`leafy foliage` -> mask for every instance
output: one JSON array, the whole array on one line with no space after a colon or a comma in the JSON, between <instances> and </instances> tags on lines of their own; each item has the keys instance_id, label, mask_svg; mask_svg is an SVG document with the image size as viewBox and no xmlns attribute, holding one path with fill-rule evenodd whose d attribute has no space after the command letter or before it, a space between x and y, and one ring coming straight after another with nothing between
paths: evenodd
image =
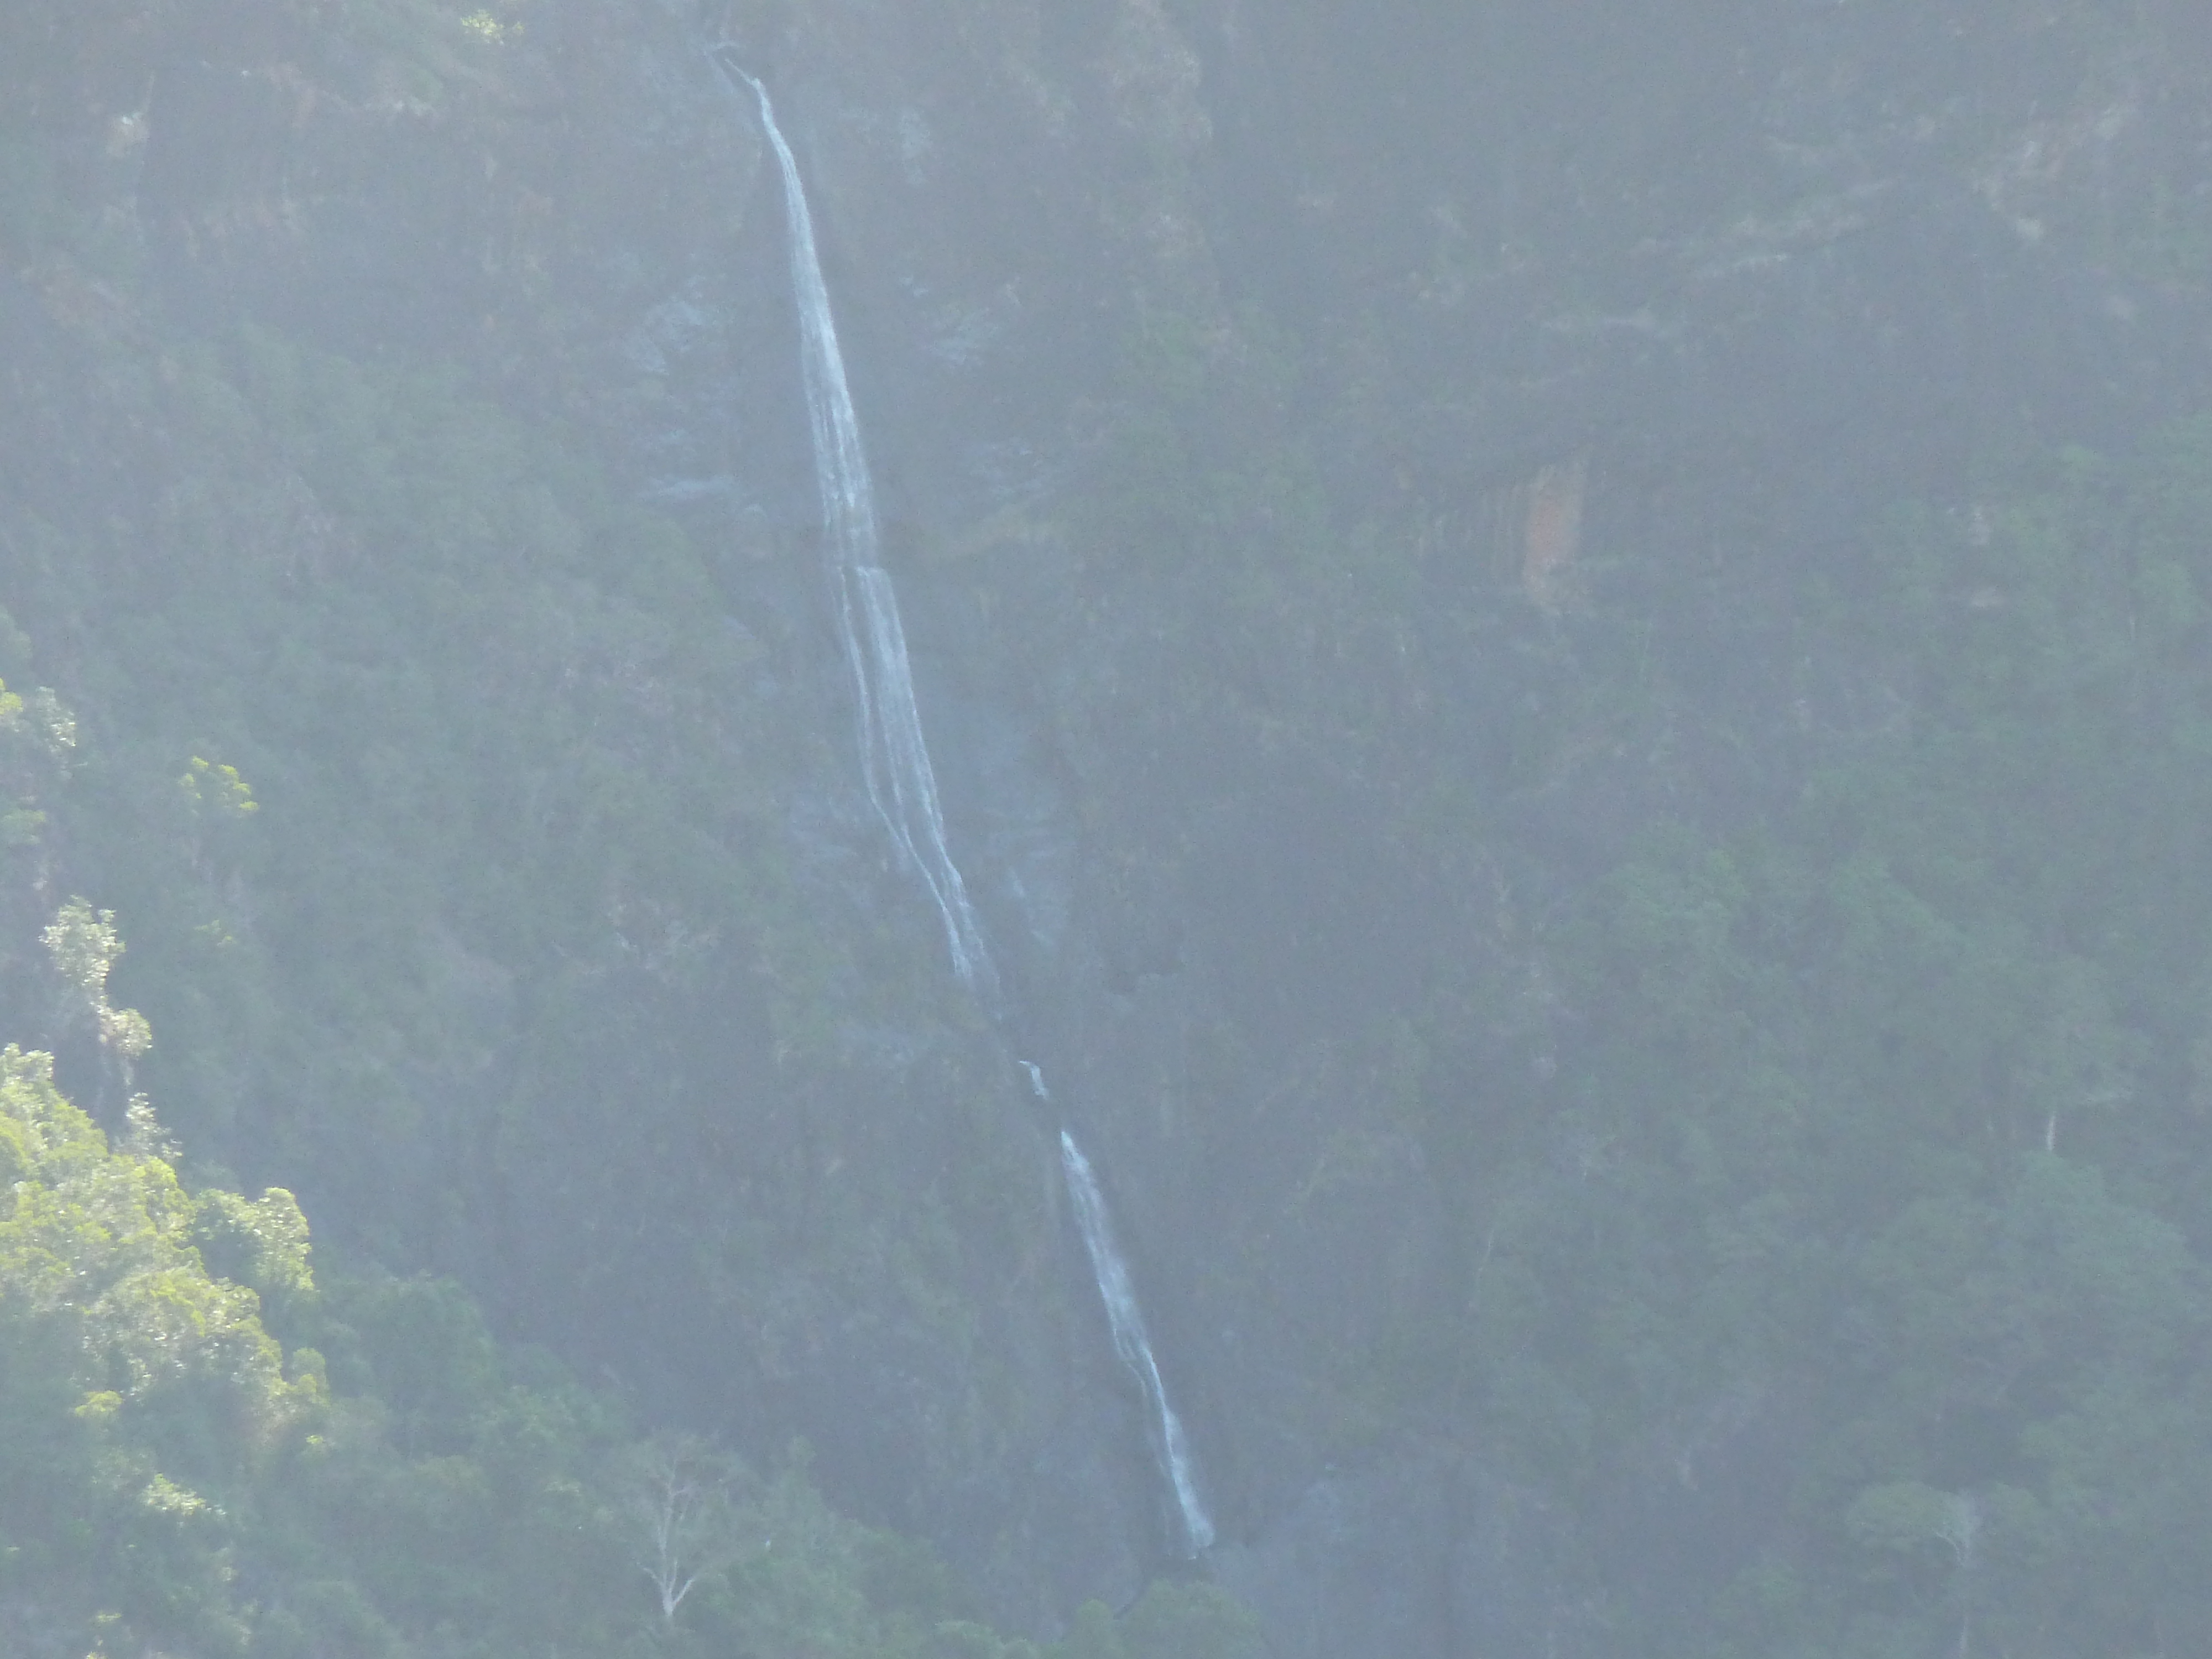
<instances>
[{"instance_id":1,"label":"leafy foliage","mask_svg":"<svg viewBox=\"0 0 2212 1659\"><path fill-rule=\"evenodd\" d=\"M1254 1468L1380 1446L1483 1461L1558 1497L1597 1541L1603 1612L1638 1653L2033 1656L2212 1648L2212 424L2185 421L2104 455L2029 451L1790 545L1741 496L1669 546L1609 545L1534 592L1516 526L1534 476L1606 505L1613 441L1577 393L1611 361L1577 341L1711 366L1756 334L1664 314L1646 273L1690 261L1697 308L1733 270L1838 261L1824 295L1852 295L1840 224L1797 170L1857 142L1767 143L1740 171L1640 169L1665 78L1592 88L1618 51L1532 6L1486 47L1502 64L1559 29L1558 73L1522 75L1524 103L1450 85L1504 183L1483 227L1449 146L1419 206L1435 252L1295 329L1179 278L1180 307L1133 299L1120 363L1085 404L1067 477L931 574L969 599L979 674L1031 714L1071 876L1070 984L1141 1011L1164 982L1185 1039L1127 1143L1164 1146L1148 1220L1188 1297L1171 1328ZM973 1018L902 939L818 781L843 764L802 602L763 578L738 624L727 566L605 479L573 409L548 398L525 416L512 329L575 293L542 268L559 235L453 238L507 291L427 346L303 323L289 301L186 327L144 272L147 225L163 188L198 246L228 225L308 226L352 159L301 142L258 196L255 146L210 123L209 152L140 175L152 70L270 126L367 109L461 219L556 216L472 146L536 35L528 6L361 0L341 6L30 3L0 17L0 278L15 451L51 462L0 492L0 570L52 691L0 690L0 957L22 1028L0 1082L0 1608L25 1653L183 1648L278 1656L565 1651L977 1656L1031 1652L975 1611L916 1547L840 1516L800 1454L752 1468L710 1445L650 1435L551 1363L494 1338L459 1272L513 1319L696 1418L787 1403L857 1354L902 1384L936 1364L904 1417L842 1406L932 1472L900 1491L988 1485L1056 1407L995 1322L1014 1303L1050 1306L1050 1203L975 1062ZM2025 235L2094 234L2095 281L2201 290L2208 245L2191 150L2067 200L2101 113L2006 149L1979 97L1927 103L1931 138L1978 162L1975 188ZM1119 1618L1091 1603L1056 1644L1060 1659L1242 1655L1249 1617L1200 1583L1161 1583ZM1356 98L1311 100L1298 212L1370 223L1390 191L1339 191ZM1632 39L1750 66L1775 48L1736 5L1638 23ZM2119 7L2066 6L2029 34L2054 59L2109 39L2118 82L2138 70ZM312 1267L306 1219L286 1190L229 1190L281 1175L356 1252L349 1275ZM1942 53L1882 108L1884 152L1923 124L1905 112L1956 61ZM1540 346L1500 343L1506 287L1540 289ZM1870 69L1797 78L1880 103L1896 84ZM0 670L33 685L28 640L0 617ZM1481 438L1528 420L1543 453L1490 455Z\"/></svg>"},{"instance_id":2,"label":"leafy foliage","mask_svg":"<svg viewBox=\"0 0 2212 1659\"><path fill-rule=\"evenodd\" d=\"M116 1146L54 1090L49 1059L10 1047L0 1059L0 1632L25 1658L182 1647L206 1654L414 1656L544 1652L550 1644L608 1653L810 1652L838 1659L908 1659L1016 1652L972 1620L943 1570L915 1547L836 1516L812 1489L802 1455L767 1480L695 1443L628 1441L617 1415L542 1360L500 1352L468 1299L450 1282L377 1277L319 1287L310 1266L307 1226L289 1193L185 1192L163 1158ZM1146 1604L1130 1616L1145 1655L1231 1654L1203 1633L1230 1617L1219 1607Z\"/></svg>"},{"instance_id":3,"label":"leafy foliage","mask_svg":"<svg viewBox=\"0 0 2212 1659\"><path fill-rule=\"evenodd\" d=\"M1560 1042L1558 1014L1506 1042L1544 1060L1526 1084L1492 1088L1480 1207L1470 1218L1471 1301L1448 1356L1396 1373L1415 1392L1438 1387L1543 1477L1602 1497L1639 1458L1672 1457L1692 1482L1720 1409L1803 1413L1788 1511L1804 1540L1654 1620L1651 1651L1691 1650L1729 1630L1743 1651L1917 1652L1987 1639L2015 1654L2108 1650L2112 1642L2197 1642L2212 1625L2197 1570L2212 1406L2202 1382L2212 1293L2194 1242L2212 1234L2201 1177L2208 1149L2197 1076L2212 893L2188 832L2208 808L2197 732L2212 709L2200 616L2212 434L2192 422L2123 465L2073 453L1963 522L1908 515L1870 538L1863 570L1805 598L1834 648L1899 700L1895 717L1792 757L1805 781L1793 805L1719 831L1657 826L1587 888L1534 946L1576 1034ZM1426 1032L1431 1144L1456 1156L1453 1031Z\"/></svg>"}]
</instances>

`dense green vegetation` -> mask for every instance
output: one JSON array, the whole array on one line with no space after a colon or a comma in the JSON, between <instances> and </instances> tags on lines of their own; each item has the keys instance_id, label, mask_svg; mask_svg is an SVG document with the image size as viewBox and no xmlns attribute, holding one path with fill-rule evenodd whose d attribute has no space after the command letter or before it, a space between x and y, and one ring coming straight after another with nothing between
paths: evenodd
<instances>
[{"instance_id":1,"label":"dense green vegetation","mask_svg":"<svg viewBox=\"0 0 2212 1659\"><path fill-rule=\"evenodd\" d=\"M1413 1425L1456 1437L1601 1515L1650 1468L1662 1502L1711 1523L1733 1440L1785 1437L1768 1534L1732 1572L1639 1544L1618 1609L1632 1652L1759 1656L2180 1652L2212 1640L2205 1539L2212 1534L2211 1121L2205 1115L2212 1014L2212 422L2170 423L2120 457L2068 449L1990 465L1974 499L1873 514L1845 559L1756 591L1747 569L1631 573L1613 589L1550 617L1478 576L1424 617L1401 596L1423 577L1411 537L1350 536L1357 576L1304 564L1314 533L1298 473L1247 448L1243 471L1202 476L1203 447L1133 428L1118 498L1177 518L1172 539L1212 560L1216 595L1266 596L1193 629L1230 631L1262 659L1354 664L1381 644L1499 647L1505 617L1541 641L1491 671L1498 696L1449 742L1420 707L1377 710L1389 671L1266 684L1243 658L1194 646L1177 659L1180 741L1306 744L1401 798L1416 857L1491 888L1506 945L1430 963L1425 1003L1379 1018L1335 1060L1383 1120L1317 1164L1316 1181L1350 1180L1409 1132L1444 1177L1454 1236L1448 1290L1408 1304L1386 1341L1340 1374L1328 1429L1348 1449ZM1756 791L1656 812L1563 888L1513 829L1516 807L1566 796L1615 755L1654 757L1688 726L1717 727L1764 776ZM1711 660L1763 628L1789 647L1763 707L1712 701ZM1210 392L1152 369L1153 418L1194 421L1245 397L1250 365L1223 354ZM1712 604L1734 574L1753 623Z\"/></svg>"},{"instance_id":2,"label":"dense green vegetation","mask_svg":"<svg viewBox=\"0 0 2212 1659\"><path fill-rule=\"evenodd\" d=\"M116 1146L53 1089L49 1057L8 1047L0 1058L0 1626L11 1652L28 1655L175 1651L284 1659L548 1653L811 1654L839 1659L1016 1659L1037 1649L1003 1642L969 1618L944 1570L918 1547L835 1516L807 1480L803 1447L769 1478L682 1436L632 1439L613 1405L578 1388L548 1355L498 1348L465 1293L450 1281L371 1276L319 1283L310 1267L307 1227L289 1193L272 1188L258 1199L179 1185L159 1123L141 1103L128 1141ZM1055 1654L1072 1659L1231 1659L1249 1650L1249 1616L1206 1586L1159 1585L1118 1624L1093 1603Z\"/></svg>"},{"instance_id":3,"label":"dense green vegetation","mask_svg":"<svg viewBox=\"0 0 2212 1659\"><path fill-rule=\"evenodd\" d=\"M2148 1659L2212 1648L2212 421L2114 394L2096 453L2000 411L1925 466L1877 455L1819 534L1762 495L1759 359L1721 435L1619 434L1680 414L1559 409L1662 378L1595 367L1601 335L1707 373L1769 308L1842 315L1863 197L1759 155L1675 169L1665 89L1608 82L1586 152L1522 151L1521 217L1479 245L1480 191L1344 207L1419 221L1424 245L1343 302L1283 298L1207 263L1188 64L1140 61L1176 8L1125 6L1066 50L1120 56L1109 207L1174 246L1081 311L1109 319L1050 485L962 524L893 526L939 754L967 860L1044 1060L1097 1140L1232 1558L1336 1474L1424 1464L1504 1485L1571 1541L1510 1559L1561 1607L1562 1653L1713 1659ZM685 507L611 437L677 392L587 394L641 351L593 312L654 258L702 337L719 291L654 243L605 176L538 161L552 109L593 155L670 122L662 172L712 148L650 74L651 121L620 102L616 51L530 56L558 8L405 0L223 6L113 0L0 16L0 1647L28 1657L691 1655L765 1659L1232 1659L1260 1650L1255 1615L1144 1536L1147 1454L1056 1211L1050 1137L856 800L842 695L800 532ZM2099 313L2206 314L2212 216L2172 155L2108 147L2094 190L2064 176L2154 56L2155 12L2059 5L1985 104L1952 96L1963 59L1781 82L1942 94L1922 135L1968 183L1923 216L1990 211L1997 240L2084 260ZM1528 577L1529 493L1545 475L1589 486L1589 532L1551 586ZM1542 58L1548 20L1489 40L1534 107L1584 97L1595 38ZM1048 59L998 10L945 0L944 40ZM1320 169L1374 161L1317 116L1295 213L1339 213ZM833 180L821 210L836 258L866 252L866 181ZM367 242L422 260L401 304L341 266ZM1680 9L1686 61L1714 29L1784 50L1721 1ZM1812 276L1728 305L1718 275L1802 258ZM816 9L743 5L732 27L805 40ZM800 413L744 359L714 397ZM564 246L618 222L643 252ZM142 159L162 110L194 141ZM1483 354L1520 328L1558 356ZM1882 143L1920 129L1873 95ZM1036 103L1082 139L1080 99ZM252 256L331 246L270 276Z\"/></svg>"},{"instance_id":4,"label":"dense green vegetation","mask_svg":"<svg viewBox=\"0 0 2212 1659\"><path fill-rule=\"evenodd\" d=\"M1871 694L1839 730L1808 706L1790 800L1720 832L1657 828L1554 922L1540 951L1579 1029L1567 1042L1544 1012L1470 1121L1449 1061L1436 1064L1429 1133L1485 1197L1464 1248L1470 1317L1439 1348L1433 1324L1409 1331L1404 1383L1459 1402L1554 1477L1595 1493L1657 1432L1690 1478L1729 1401L1783 1400L1811 1444L1788 1503L1800 1540L1686 1617L1740 1651L1921 1652L1970 1630L2010 1651L2173 1651L2212 1630L2201 1571L2212 1419L2203 1368L2212 1307L2199 1250L2211 1233L2201 1085L2212 893L2203 876L2208 685L2202 619L2212 442L2192 422L2118 465L2075 453L2036 465L2006 504L1955 521L1909 513L1868 535L1863 567L1801 595L1801 640L1861 663ZM1445 1056L1480 1015L1462 1006L1419 1029L1428 1055Z\"/></svg>"},{"instance_id":5,"label":"dense green vegetation","mask_svg":"<svg viewBox=\"0 0 2212 1659\"><path fill-rule=\"evenodd\" d=\"M0 667L64 680L71 694L0 692L0 893L12 1037L57 1054L6 1049L0 1096L0 1644L27 1656L821 1655L994 1659L1041 1651L998 1635L926 1547L833 1511L793 1439L755 1468L710 1441L646 1427L543 1349L495 1340L468 1291L422 1265L496 1256L525 1235L577 1304L635 1305L639 1268L678 1234L678 1261L655 1267L672 1301L708 1294L733 1322L811 1256L833 1280L895 1272L896 1295L941 1322L962 1318L939 1261L895 1237L886 1170L820 1202L769 1145L732 1212L690 1231L713 1170L684 1168L702 1076L720 1104L762 1053L804 1073L839 1060L823 987L866 979L803 910L775 818L810 744L775 694L776 641L735 623L702 554L675 522L617 501L573 435L533 428L474 394L449 364L359 362L252 325L157 337L143 242L117 229L105 131L74 98L125 110L179 19L164 8L118 7L112 27L22 9L1 24L0 236L29 339L7 417L88 421L82 459L126 475L103 496L78 472L9 480ZM363 52L368 88L441 102L503 26L447 7L349 7L319 42L289 8L256 19L292 46ZM1116 1618L1090 1603L1058 1656L1229 1659L1252 1650L1251 1617L1209 1586L1166 1582ZM288 1190L240 1196L236 1169L320 1188L348 1219L350 1267L310 1269L307 1223ZM970 1220L1006 1204L988 1179L1004 1152L977 1146L957 1199ZM912 981L929 939L861 941ZM486 1223L514 1188L530 1208L497 1249ZM635 1333L609 1324L575 1358L622 1354ZM591 1118L618 1100L620 1139Z\"/></svg>"}]
</instances>

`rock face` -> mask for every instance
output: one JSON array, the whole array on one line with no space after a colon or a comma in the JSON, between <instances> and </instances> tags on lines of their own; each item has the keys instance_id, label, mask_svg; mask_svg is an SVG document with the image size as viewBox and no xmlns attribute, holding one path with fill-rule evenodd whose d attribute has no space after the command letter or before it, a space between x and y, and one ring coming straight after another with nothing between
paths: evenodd
<instances>
[{"instance_id":1,"label":"rock face","mask_svg":"<svg viewBox=\"0 0 2212 1659\"><path fill-rule=\"evenodd\" d=\"M1263 1612L1278 1655L1600 1655L1674 1611L1662 1541L1703 1582L1724 1583L1783 1522L1794 1449L1788 1411L1713 1390L1681 1406L1698 1431L1606 1490L1544 1490L1521 1447L1470 1443L1409 1331L1475 1302L1510 1193L1490 1181L1486 1127L1536 1098L1576 1026L1547 982L1542 918L1653 817L1740 820L1802 781L1801 728L1875 723L1842 665L1794 659L1772 547L1808 568L1858 533L1852 500L1932 499L1967 513L1980 459L2019 443L2100 441L2182 408L2208 366L2203 286L2112 230L2199 153L2206 118L2156 10L2098 34L2010 5L1613 8L1091 0L740 0L726 6L537 0L414 70L270 7L218 9L149 45L140 161L116 184L170 328L212 336L243 320L347 355L457 361L508 410L579 437L624 496L680 522L712 557L731 626L766 644L759 694L795 753L776 811L807 925L836 942L815 985L822 1041L794 1060L769 976L733 942L690 977L641 966L589 1005L635 1053L546 1124L478 1124L477 1097L529 1077L529 963L456 939L454 981L478 987L482 1071L428 1066L415 1085L483 1218L424 1232L420 1260L466 1276L511 1325L755 1449L810 1437L826 1485L870 1516L929 1534L1012 1620L1050 1629L1085 1597L1126 1602L1170 1548L1139 1401L1115 1361L1058 1189L1053 1137L1012 1062L1037 1060L1097 1156L1224 1534L1214 1570ZM954 849L1007 968L1012 1012L991 1030L933 963L930 927L862 812L823 600L781 206L756 119L703 62L718 39L772 84L808 185L872 461ZM1593 605L1680 600L1656 649L1730 734L1523 744L1559 698ZM0 276L10 372L69 396L67 295ZM660 1114L598 1200L630 1231L572 1229L559 1137L629 1134L628 1100ZM287 1178L343 1230L371 1206L335 1164ZM1449 1134L1416 1126L1413 1095L1455 1102ZM1346 545L1404 549L1355 570Z\"/></svg>"},{"instance_id":2,"label":"rock face","mask_svg":"<svg viewBox=\"0 0 2212 1659\"><path fill-rule=\"evenodd\" d=\"M1271 1652L1282 1659L1311 1659L1367 1648L1393 1654L1593 1654L1608 1651L1602 1613L1571 1522L1537 1495L1442 1458L1380 1463L1355 1474L1327 1473L1249 1545L1224 1551L1215 1564L1220 1582L1264 1611Z\"/></svg>"}]
</instances>

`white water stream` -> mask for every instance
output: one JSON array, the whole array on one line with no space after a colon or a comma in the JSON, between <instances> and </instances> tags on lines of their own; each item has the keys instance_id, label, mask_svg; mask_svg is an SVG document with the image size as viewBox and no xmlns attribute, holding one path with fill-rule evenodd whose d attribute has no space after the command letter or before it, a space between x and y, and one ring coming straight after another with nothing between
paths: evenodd
<instances>
[{"instance_id":1,"label":"white water stream","mask_svg":"<svg viewBox=\"0 0 2212 1659\"><path fill-rule=\"evenodd\" d=\"M838 628L856 693L866 790L904 861L919 874L941 916L954 972L988 1008L998 1001L995 969L957 867L950 855L938 793L919 715L903 632L890 576L883 567L872 489L800 175L763 84L708 54L719 73L738 75L753 91L781 172L788 221L791 270L801 320L804 375ZM1127 1265L1115 1243L1108 1208L1091 1165L1070 1132L1061 1130L1063 1174L1118 1355L1142 1387L1152 1420L1156 1451L1175 1499L1188 1555L1196 1556L1215 1540L1183 1429L1168 1399ZM1021 1061L1041 1102L1050 1099L1039 1066Z\"/></svg>"},{"instance_id":2,"label":"white water stream","mask_svg":"<svg viewBox=\"0 0 2212 1659\"><path fill-rule=\"evenodd\" d=\"M763 123L781 169L788 222L791 269L801 325L804 378L837 623L855 692L866 791L904 862L920 876L940 915L955 974L988 1006L997 1002L996 975L960 873L950 855L936 785L921 727L903 632L890 573L880 565L880 539L872 482L817 250L811 218L793 153L775 120L769 96L758 81L743 76L758 100Z\"/></svg>"},{"instance_id":3,"label":"white water stream","mask_svg":"<svg viewBox=\"0 0 2212 1659\"><path fill-rule=\"evenodd\" d=\"M1215 1533L1197 1488L1194 1468L1181 1423L1168 1399L1126 1265L1117 1247L1104 1200L1089 1162L1070 1133L1063 1130L1060 1136L1063 1170L1080 1231L1106 1310L1116 1352L1145 1390L1158 1442L1155 1449L1168 1476L1181 1518L1189 1555L1197 1556L1213 1543Z\"/></svg>"}]
</instances>

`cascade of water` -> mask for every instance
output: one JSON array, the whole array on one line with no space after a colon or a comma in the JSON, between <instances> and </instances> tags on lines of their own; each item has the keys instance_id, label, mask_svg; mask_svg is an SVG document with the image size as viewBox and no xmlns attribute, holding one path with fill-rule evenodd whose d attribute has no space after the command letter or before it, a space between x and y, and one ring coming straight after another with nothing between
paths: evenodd
<instances>
[{"instance_id":1,"label":"cascade of water","mask_svg":"<svg viewBox=\"0 0 2212 1659\"><path fill-rule=\"evenodd\" d=\"M803 370L838 629L854 689L866 792L904 862L919 874L939 914L957 977L988 1005L997 1000L996 974L959 871L951 857L934 776L922 732L905 640L890 574L880 564L880 541L872 486L817 248L811 216L794 157L775 119L770 98L759 81L734 70L751 88L780 169L787 210L791 270L801 324ZM726 80L733 72L718 56L709 57Z\"/></svg>"},{"instance_id":2,"label":"cascade of water","mask_svg":"<svg viewBox=\"0 0 2212 1659\"><path fill-rule=\"evenodd\" d=\"M752 88L781 172L787 213L793 277L801 318L805 378L837 618L859 708L864 780L869 798L907 864L920 875L942 918L954 971L988 1006L997 1000L995 970L958 869L950 856L937 790L916 704L902 627L889 572L882 568L872 487L801 180L763 85L709 54L719 73L737 74ZM1209 1548L1216 1533L1198 1492L1194 1468L1180 1420L1169 1402L1126 1265L1115 1244L1105 1202L1088 1161L1069 1132L1061 1131L1063 1172L1118 1355L1141 1384L1152 1415L1159 1458L1175 1498L1189 1554ZM1022 1061L1038 1100L1050 1100L1040 1066Z\"/></svg>"},{"instance_id":3,"label":"cascade of water","mask_svg":"<svg viewBox=\"0 0 2212 1659\"><path fill-rule=\"evenodd\" d=\"M1158 1450L1174 1492L1189 1553L1194 1556L1212 1546L1216 1533L1197 1489L1194 1469L1180 1420L1169 1402L1126 1265L1115 1241L1104 1200L1089 1162L1071 1134L1064 1129L1060 1137L1063 1169L1081 1233L1108 1315L1110 1330L1118 1355L1144 1388L1158 1439Z\"/></svg>"},{"instance_id":4,"label":"cascade of water","mask_svg":"<svg viewBox=\"0 0 2212 1659\"><path fill-rule=\"evenodd\" d=\"M1127 1269L1115 1242L1104 1200L1089 1161L1068 1130L1060 1135L1064 1176L1118 1355L1140 1383L1152 1413L1158 1454L1175 1497L1188 1553L1194 1557L1211 1545L1216 1533L1197 1489L1194 1468L1179 1418L1170 1407ZM1038 1101L1049 1105L1052 1098L1041 1067L1033 1061L1018 1060Z\"/></svg>"}]
</instances>

